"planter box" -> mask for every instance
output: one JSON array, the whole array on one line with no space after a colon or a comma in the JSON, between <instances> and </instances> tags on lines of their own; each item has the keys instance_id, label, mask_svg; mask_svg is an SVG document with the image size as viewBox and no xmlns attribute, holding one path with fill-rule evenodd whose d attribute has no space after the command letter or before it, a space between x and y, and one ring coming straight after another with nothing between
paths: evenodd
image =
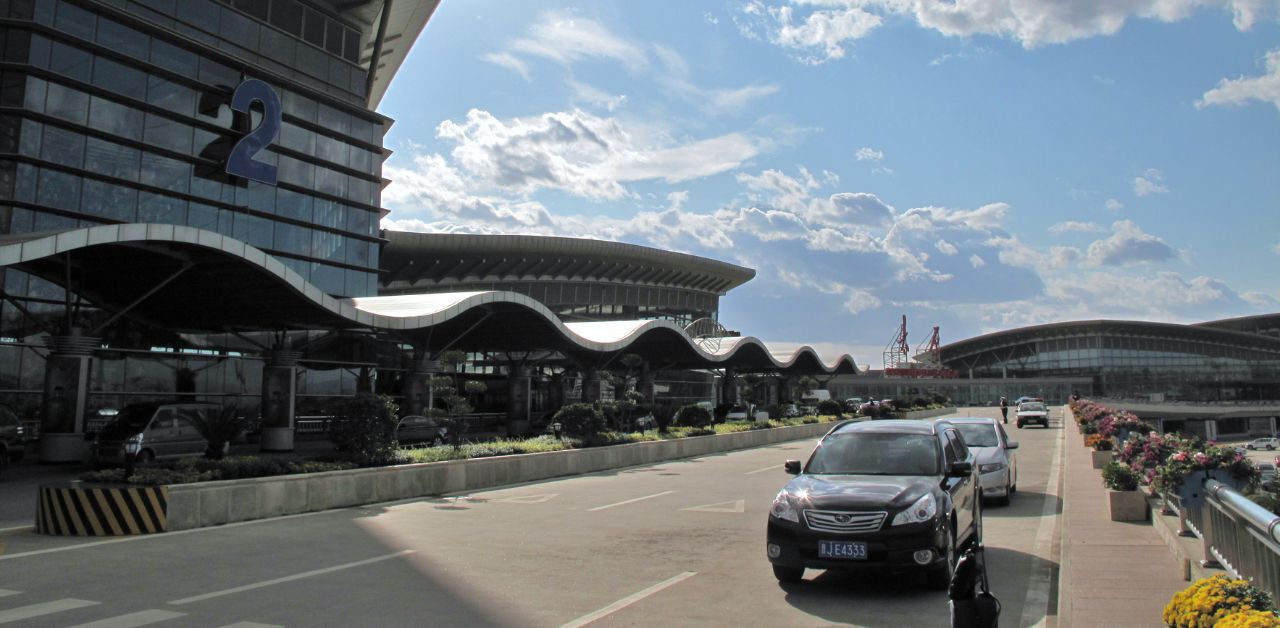
<instances>
[{"instance_id":1,"label":"planter box","mask_svg":"<svg viewBox=\"0 0 1280 628\"><path fill-rule=\"evenodd\" d=\"M1101 469L1105 467L1107 463L1111 462L1115 457L1115 451L1111 450L1101 451L1096 450L1092 452L1092 468L1097 469Z\"/></svg>"},{"instance_id":2,"label":"planter box","mask_svg":"<svg viewBox=\"0 0 1280 628\"><path fill-rule=\"evenodd\" d=\"M1111 521L1146 521L1148 517L1148 502L1142 491L1137 490L1129 491L1120 491L1108 490Z\"/></svg>"}]
</instances>

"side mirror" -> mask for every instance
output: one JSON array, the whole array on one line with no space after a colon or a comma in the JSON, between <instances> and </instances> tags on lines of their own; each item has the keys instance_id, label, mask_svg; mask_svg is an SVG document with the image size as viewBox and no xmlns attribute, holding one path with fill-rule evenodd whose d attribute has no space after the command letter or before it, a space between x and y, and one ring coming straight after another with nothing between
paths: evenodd
<instances>
[{"instance_id":1,"label":"side mirror","mask_svg":"<svg viewBox=\"0 0 1280 628\"><path fill-rule=\"evenodd\" d=\"M787 460L784 464L784 469L788 474L797 475L801 472L801 462L798 460Z\"/></svg>"},{"instance_id":2,"label":"side mirror","mask_svg":"<svg viewBox=\"0 0 1280 628\"><path fill-rule=\"evenodd\" d=\"M967 461L958 461L951 464L948 475L952 477L963 477L971 474L973 470L973 464Z\"/></svg>"},{"instance_id":3,"label":"side mirror","mask_svg":"<svg viewBox=\"0 0 1280 628\"><path fill-rule=\"evenodd\" d=\"M1019 443L1015 441L1010 441L1006 443L1005 448L1009 450L1018 449L1019 447Z\"/></svg>"}]
</instances>

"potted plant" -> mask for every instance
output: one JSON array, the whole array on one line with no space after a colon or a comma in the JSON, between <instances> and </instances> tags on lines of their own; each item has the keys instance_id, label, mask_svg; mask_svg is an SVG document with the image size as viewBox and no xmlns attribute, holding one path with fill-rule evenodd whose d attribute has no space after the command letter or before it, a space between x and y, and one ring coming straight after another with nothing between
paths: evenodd
<instances>
[{"instance_id":1,"label":"potted plant","mask_svg":"<svg viewBox=\"0 0 1280 628\"><path fill-rule=\"evenodd\" d=\"M1234 580L1220 574L1198 580L1187 588L1175 594L1163 610L1162 617L1164 623L1170 628L1235 625L1276 626L1271 597L1267 592L1253 586L1247 580ZM1265 621L1270 614L1270 623L1238 623L1243 619L1247 619L1251 611ZM1233 617L1244 612L1247 617Z\"/></svg>"},{"instance_id":2,"label":"potted plant","mask_svg":"<svg viewBox=\"0 0 1280 628\"><path fill-rule=\"evenodd\" d=\"M1111 521L1146 521L1148 516L1148 506L1145 495L1138 490L1139 482L1138 476L1130 466L1116 461L1110 461L1102 469L1102 476L1104 484L1108 490Z\"/></svg>"},{"instance_id":3,"label":"potted plant","mask_svg":"<svg viewBox=\"0 0 1280 628\"><path fill-rule=\"evenodd\" d=\"M1094 434L1086 437L1086 445L1093 449L1092 456L1092 468L1097 469L1101 469L1115 458L1115 443L1111 439L1100 434Z\"/></svg>"},{"instance_id":4,"label":"potted plant","mask_svg":"<svg viewBox=\"0 0 1280 628\"><path fill-rule=\"evenodd\" d=\"M1211 478L1239 490L1256 480L1257 472L1254 466L1244 455L1225 447L1214 445L1204 445L1198 441L1190 441L1187 446L1173 454L1157 469L1154 483L1162 490L1177 492L1182 504L1193 508L1202 505L1204 497L1204 483Z\"/></svg>"}]
</instances>

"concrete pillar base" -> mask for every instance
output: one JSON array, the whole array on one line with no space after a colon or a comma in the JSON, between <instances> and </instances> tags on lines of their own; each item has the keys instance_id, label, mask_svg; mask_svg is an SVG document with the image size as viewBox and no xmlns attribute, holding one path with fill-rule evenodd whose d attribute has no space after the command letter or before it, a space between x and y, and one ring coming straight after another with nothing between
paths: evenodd
<instances>
[{"instance_id":1,"label":"concrete pillar base","mask_svg":"<svg viewBox=\"0 0 1280 628\"><path fill-rule=\"evenodd\" d=\"M39 439L39 462L44 463L75 463L84 462L86 449L83 433L42 433Z\"/></svg>"},{"instance_id":2,"label":"concrete pillar base","mask_svg":"<svg viewBox=\"0 0 1280 628\"><path fill-rule=\"evenodd\" d=\"M262 427L261 444L261 451L274 452L285 452L294 450L294 432L293 428L286 428Z\"/></svg>"}]
</instances>

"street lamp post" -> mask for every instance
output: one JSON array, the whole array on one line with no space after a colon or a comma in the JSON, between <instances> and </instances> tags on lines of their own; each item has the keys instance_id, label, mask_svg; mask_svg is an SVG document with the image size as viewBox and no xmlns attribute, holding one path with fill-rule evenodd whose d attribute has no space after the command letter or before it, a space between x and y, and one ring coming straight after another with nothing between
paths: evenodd
<instances>
[{"instance_id":1,"label":"street lamp post","mask_svg":"<svg viewBox=\"0 0 1280 628\"><path fill-rule=\"evenodd\" d=\"M561 439L563 426L560 422L553 422L550 426L556 439Z\"/></svg>"}]
</instances>

